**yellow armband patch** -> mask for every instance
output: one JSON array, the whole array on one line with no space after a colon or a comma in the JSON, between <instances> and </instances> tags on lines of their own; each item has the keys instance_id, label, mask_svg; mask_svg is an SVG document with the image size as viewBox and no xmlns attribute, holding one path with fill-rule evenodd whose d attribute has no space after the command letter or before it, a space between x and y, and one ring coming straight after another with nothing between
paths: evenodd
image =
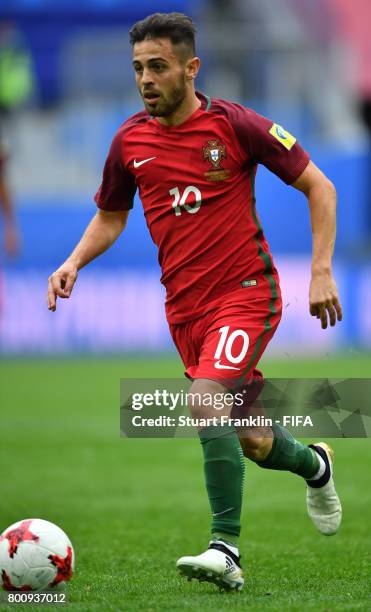
<instances>
[{"instance_id":1,"label":"yellow armband patch","mask_svg":"<svg viewBox=\"0 0 371 612\"><path fill-rule=\"evenodd\" d=\"M289 152L296 142L296 138L279 125L274 123L269 131L270 134L280 142Z\"/></svg>"}]
</instances>

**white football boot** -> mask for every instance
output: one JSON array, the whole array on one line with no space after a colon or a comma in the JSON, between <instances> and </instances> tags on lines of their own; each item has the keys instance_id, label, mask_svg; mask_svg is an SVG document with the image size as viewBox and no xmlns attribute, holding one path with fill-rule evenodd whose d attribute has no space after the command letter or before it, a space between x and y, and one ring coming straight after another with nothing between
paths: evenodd
<instances>
[{"instance_id":1,"label":"white football boot","mask_svg":"<svg viewBox=\"0 0 371 612\"><path fill-rule=\"evenodd\" d=\"M233 554L222 541L210 542L208 550L197 556L185 556L180 558L177 562L176 566L182 576L187 577L189 581L194 578L200 581L205 581L214 583L222 589L240 591L243 587L244 583L243 572L240 565L240 558Z\"/></svg>"},{"instance_id":2,"label":"white football boot","mask_svg":"<svg viewBox=\"0 0 371 612\"><path fill-rule=\"evenodd\" d=\"M307 481L307 507L309 515L314 524L321 533L328 536L336 533L341 523L342 515L342 509L340 500L335 489L333 474L333 459L334 453L332 448L325 443L318 443L309 446L317 452L322 458L326 465L325 473L317 480Z\"/></svg>"}]
</instances>

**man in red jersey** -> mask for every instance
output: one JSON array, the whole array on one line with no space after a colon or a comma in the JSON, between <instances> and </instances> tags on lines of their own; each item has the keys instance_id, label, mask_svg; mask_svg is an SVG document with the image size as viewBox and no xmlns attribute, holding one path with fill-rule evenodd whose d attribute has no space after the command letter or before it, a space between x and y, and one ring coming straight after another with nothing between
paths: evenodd
<instances>
[{"instance_id":1,"label":"man in red jersey","mask_svg":"<svg viewBox=\"0 0 371 612\"><path fill-rule=\"evenodd\" d=\"M336 193L333 185L311 161L294 137L277 124L237 104L207 97L195 91L194 81L200 68L200 60L195 54L195 30L191 19L181 14L153 14L135 25L130 32L136 81L146 109L127 120L116 133L105 164L102 183L95 198L99 209L73 253L49 279L48 304L50 310L56 310L56 297L69 298L80 269L111 246L124 229L138 187L149 230L157 247L166 293L166 313L172 336L192 382L190 391L196 399L189 408L193 417L203 419L216 416L215 410L202 399L241 387L260 375L255 367L278 325L282 310L278 276L255 209L254 181L258 163L262 164L307 196L310 208L313 238L312 278L310 288L310 314L320 319L323 328L343 318L331 267L335 236ZM206 485L212 513L211 540L208 550L200 555L183 557L176 562L180 573L188 577L213 582L226 589L241 589L244 582L238 547L244 468L243 454L264 468L290 471L306 479L309 515L319 530L328 535L336 532L341 522L341 506L332 480L332 450L325 443L308 446L301 444L283 427L257 428L246 438L232 426L222 426L220 417L216 425L198 428L204 459ZM229 415L231 407L227 405L218 415Z\"/></svg>"}]
</instances>

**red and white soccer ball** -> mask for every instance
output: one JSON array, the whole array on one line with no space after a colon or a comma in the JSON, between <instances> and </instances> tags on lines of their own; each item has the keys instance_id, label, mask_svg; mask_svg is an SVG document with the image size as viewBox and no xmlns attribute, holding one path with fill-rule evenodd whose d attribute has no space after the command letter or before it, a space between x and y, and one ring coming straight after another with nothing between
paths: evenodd
<instances>
[{"instance_id":1,"label":"red and white soccer ball","mask_svg":"<svg viewBox=\"0 0 371 612\"><path fill-rule=\"evenodd\" d=\"M50 522L40 519L27 519L18 522L7 528L0 536L0 573L3 588L8 591L39 591L52 589L71 579L74 567L74 552L71 542L62 529Z\"/></svg>"}]
</instances>

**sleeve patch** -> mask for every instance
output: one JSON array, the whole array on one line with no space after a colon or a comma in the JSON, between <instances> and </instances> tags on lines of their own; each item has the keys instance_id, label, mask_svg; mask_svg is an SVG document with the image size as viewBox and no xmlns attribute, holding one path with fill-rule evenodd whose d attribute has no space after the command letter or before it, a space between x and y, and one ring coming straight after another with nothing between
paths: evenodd
<instances>
[{"instance_id":1,"label":"sleeve patch","mask_svg":"<svg viewBox=\"0 0 371 612\"><path fill-rule=\"evenodd\" d=\"M290 151L296 142L296 138L279 125L274 123L269 131L270 134L275 138L289 151Z\"/></svg>"}]
</instances>

